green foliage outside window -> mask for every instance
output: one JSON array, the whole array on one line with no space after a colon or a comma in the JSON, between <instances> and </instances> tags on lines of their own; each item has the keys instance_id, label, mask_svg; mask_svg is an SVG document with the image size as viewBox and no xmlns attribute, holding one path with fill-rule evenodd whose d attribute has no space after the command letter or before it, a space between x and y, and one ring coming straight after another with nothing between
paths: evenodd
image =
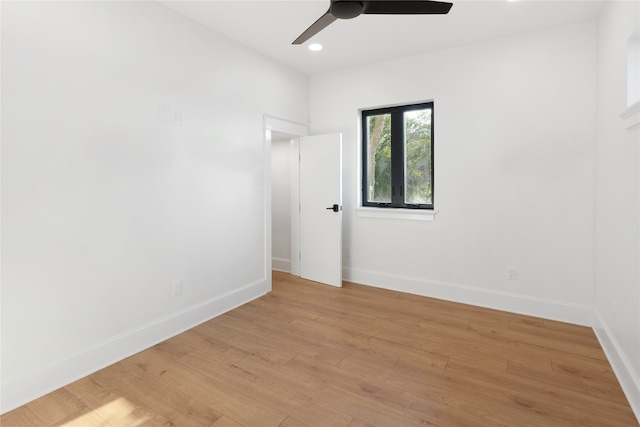
<instances>
[{"instance_id":1,"label":"green foliage outside window","mask_svg":"<svg viewBox=\"0 0 640 427\"><path fill-rule=\"evenodd\" d=\"M405 158L406 162L405 167L405 203L412 204L430 204L432 199L431 164L431 110L417 110L405 113Z\"/></svg>"},{"instance_id":2,"label":"green foliage outside window","mask_svg":"<svg viewBox=\"0 0 640 427\"><path fill-rule=\"evenodd\" d=\"M391 203L391 116L387 114L385 115L373 116L369 117L369 177L368 181L369 187L369 201Z\"/></svg>"}]
</instances>

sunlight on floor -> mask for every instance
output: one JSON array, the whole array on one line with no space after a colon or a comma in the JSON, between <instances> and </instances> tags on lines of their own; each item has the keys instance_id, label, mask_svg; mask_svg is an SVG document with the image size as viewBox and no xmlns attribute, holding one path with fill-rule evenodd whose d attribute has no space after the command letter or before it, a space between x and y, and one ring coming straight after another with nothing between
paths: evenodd
<instances>
[{"instance_id":1,"label":"sunlight on floor","mask_svg":"<svg viewBox=\"0 0 640 427\"><path fill-rule=\"evenodd\" d=\"M99 407L92 411L88 410L84 413L75 417L75 418L59 425L66 427L79 427L102 426L109 425L110 422L115 421L117 425L124 425L133 426L142 425L153 418L155 416L142 410L123 397L119 397L114 400Z\"/></svg>"}]
</instances>

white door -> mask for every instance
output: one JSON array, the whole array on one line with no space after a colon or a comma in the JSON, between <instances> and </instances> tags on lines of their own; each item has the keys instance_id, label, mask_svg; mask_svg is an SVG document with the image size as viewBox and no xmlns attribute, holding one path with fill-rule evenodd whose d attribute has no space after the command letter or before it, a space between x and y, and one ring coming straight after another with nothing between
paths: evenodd
<instances>
[{"instance_id":1,"label":"white door","mask_svg":"<svg viewBox=\"0 0 640 427\"><path fill-rule=\"evenodd\" d=\"M300 254L300 277L338 287L342 286L342 141L341 134L310 136L300 138Z\"/></svg>"}]
</instances>

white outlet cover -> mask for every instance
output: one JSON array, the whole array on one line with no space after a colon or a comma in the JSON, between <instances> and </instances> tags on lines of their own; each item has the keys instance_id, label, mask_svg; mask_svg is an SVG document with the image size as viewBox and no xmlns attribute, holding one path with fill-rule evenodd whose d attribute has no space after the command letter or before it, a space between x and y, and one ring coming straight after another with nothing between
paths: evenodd
<instances>
[{"instance_id":1,"label":"white outlet cover","mask_svg":"<svg viewBox=\"0 0 640 427\"><path fill-rule=\"evenodd\" d=\"M182 294L183 286L182 280L176 280L172 282L172 296L178 296Z\"/></svg>"}]
</instances>

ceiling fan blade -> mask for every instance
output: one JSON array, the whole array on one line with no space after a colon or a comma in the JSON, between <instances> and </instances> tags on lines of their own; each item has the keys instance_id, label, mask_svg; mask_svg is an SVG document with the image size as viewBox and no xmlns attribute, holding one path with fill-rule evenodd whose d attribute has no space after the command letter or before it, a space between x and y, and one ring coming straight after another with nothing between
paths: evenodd
<instances>
[{"instance_id":1,"label":"ceiling fan blade","mask_svg":"<svg viewBox=\"0 0 640 427\"><path fill-rule=\"evenodd\" d=\"M330 11L328 11L322 16L306 30L295 40L294 40L292 44L297 45L304 43L306 41L325 28L336 20L337 18L330 13Z\"/></svg>"},{"instance_id":2,"label":"ceiling fan blade","mask_svg":"<svg viewBox=\"0 0 640 427\"><path fill-rule=\"evenodd\" d=\"M364 2L364 8L363 14L447 14L452 7L452 3L446 2L422 0L369 0Z\"/></svg>"}]
</instances>

